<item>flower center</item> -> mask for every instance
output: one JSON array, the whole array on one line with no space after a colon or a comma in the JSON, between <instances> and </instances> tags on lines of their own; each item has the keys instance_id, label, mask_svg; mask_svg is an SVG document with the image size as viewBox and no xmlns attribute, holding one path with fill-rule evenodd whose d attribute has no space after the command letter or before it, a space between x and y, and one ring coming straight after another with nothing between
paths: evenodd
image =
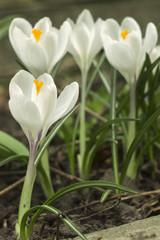
<instances>
[{"instance_id":1,"label":"flower center","mask_svg":"<svg viewBox=\"0 0 160 240\"><path fill-rule=\"evenodd\" d=\"M43 31L38 29L34 29L33 28L32 33L34 36L37 42L39 42L40 38L41 35Z\"/></svg>"},{"instance_id":2,"label":"flower center","mask_svg":"<svg viewBox=\"0 0 160 240\"><path fill-rule=\"evenodd\" d=\"M34 82L36 86L37 94L38 95L42 86L44 85L44 82L39 82L39 80L37 79L35 79Z\"/></svg>"},{"instance_id":3,"label":"flower center","mask_svg":"<svg viewBox=\"0 0 160 240\"><path fill-rule=\"evenodd\" d=\"M129 32L129 30L123 30L125 31L121 32L121 36L123 39L124 41Z\"/></svg>"}]
</instances>

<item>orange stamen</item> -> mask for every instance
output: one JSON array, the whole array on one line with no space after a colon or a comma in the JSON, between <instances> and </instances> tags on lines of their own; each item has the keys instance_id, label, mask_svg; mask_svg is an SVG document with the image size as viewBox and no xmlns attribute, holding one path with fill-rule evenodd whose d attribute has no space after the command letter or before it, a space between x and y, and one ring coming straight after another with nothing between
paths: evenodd
<instances>
[{"instance_id":1,"label":"orange stamen","mask_svg":"<svg viewBox=\"0 0 160 240\"><path fill-rule=\"evenodd\" d=\"M129 32L130 31L126 30L122 32L121 31L121 36L123 39L124 41L125 39Z\"/></svg>"},{"instance_id":2,"label":"orange stamen","mask_svg":"<svg viewBox=\"0 0 160 240\"><path fill-rule=\"evenodd\" d=\"M42 86L44 85L44 82L40 82L40 84L38 79L35 79L34 82L36 86L37 94L38 95Z\"/></svg>"},{"instance_id":3,"label":"orange stamen","mask_svg":"<svg viewBox=\"0 0 160 240\"><path fill-rule=\"evenodd\" d=\"M39 42L41 34L42 34L42 31L38 29L34 29L33 28L32 33L34 36L37 42Z\"/></svg>"}]
</instances>

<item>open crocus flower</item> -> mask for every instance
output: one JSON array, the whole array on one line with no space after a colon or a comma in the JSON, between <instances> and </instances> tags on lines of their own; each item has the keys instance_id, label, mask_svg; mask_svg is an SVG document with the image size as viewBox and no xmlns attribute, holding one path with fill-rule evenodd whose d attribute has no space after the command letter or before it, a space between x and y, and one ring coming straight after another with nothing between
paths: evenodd
<instances>
[{"instance_id":1,"label":"open crocus flower","mask_svg":"<svg viewBox=\"0 0 160 240\"><path fill-rule=\"evenodd\" d=\"M31 138L34 139L34 143L39 143L41 139L45 136L49 128L53 123L67 114L74 106L77 100L78 96L79 89L78 84L74 82L67 86L65 88L57 99L57 89L55 84L51 76L46 73L40 76L36 79L29 73L27 71L21 70L13 77L10 83L9 88L10 98L9 103L9 107L11 112L13 116L16 120L21 126L29 141L29 143Z\"/></svg>"},{"instance_id":2,"label":"open crocus flower","mask_svg":"<svg viewBox=\"0 0 160 240\"><path fill-rule=\"evenodd\" d=\"M101 50L102 46L100 35L100 30L102 25L102 21L99 17L95 23L90 12L91 11L84 9L78 17L75 24L71 19L68 19L68 21L71 25L72 29L69 48L69 51L73 56L77 64L81 70L83 72L85 68L87 72L93 60L97 53Z\"/></svg>"},{"instance_id":3,"label":"open crocus flower","mask_svg":"<svg viewBox=\"0 0 160 240\"><path fill-rule=\"evenodd\" d=\"M50 73L57 62L66 54L68 46L69 36L71 29L70 25L66 20L59 29L53 28L50 20L48 17L44 17L36 23L33 28L30 23L26 20L22 18L15 18L12 22L9 29L9 38L14 50L21 61L28 70L36 77L37 77L45 72Z\"/></svg>"},{"instance_id":4,"label":"open crocus flower","mask_svg":"<svg viewBox=\"0 0 160 240\"><path fill-rule=\"evenodd\" d=\"M150 23L147 25L146 32L144 39L143 40L140 28L138 24L134 19L130 17L126 17L122 22L121 26L113 19L107 19L104 24L102 30L101 35L106 56L108 60L124 77L129 83L135 79L137 79L139 75L145 60L146 53L150 54L156 44L158 36L156 28L154 24Z\"/></svg>"}]
</instances>

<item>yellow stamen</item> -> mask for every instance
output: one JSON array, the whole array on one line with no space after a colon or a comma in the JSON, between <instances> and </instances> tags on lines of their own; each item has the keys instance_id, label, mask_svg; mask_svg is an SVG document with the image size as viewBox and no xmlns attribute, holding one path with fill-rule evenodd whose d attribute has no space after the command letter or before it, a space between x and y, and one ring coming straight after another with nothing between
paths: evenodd
<instances>
[{"instance_id":1,"label":"yellow stamen","mask_svg":"<svg viewBox=\"0 0 160 240\"><path fill-rule=\"evenodd\" d=\"M42 30L37 29L33 29L32 32L32 33L34 36L37 42L40 40L40 37L42 33Z\"/></svg>"},{"instance_id":2,"label":"yellow stamen","mask_svg":"<svg viewBox=\"0 0 160 240\"><path fill-rule=\"evenodd\" d=\"M129 32L129 30L124 30L126 31L121 32L121 36L123 39L124 41Z\"/></svg>"},{"instance_id":3,"label":"yellow stamen","mask_svg":"<svg viewBox=\"0 0 160 240\"><path fill-rule=\"evenodd\" d=\"M44 82L40 82L40 84L38 79L35 79L34 82L36 86L37 94L38 95L42 86L44 85Z\"/></svg>"}]
</instances>

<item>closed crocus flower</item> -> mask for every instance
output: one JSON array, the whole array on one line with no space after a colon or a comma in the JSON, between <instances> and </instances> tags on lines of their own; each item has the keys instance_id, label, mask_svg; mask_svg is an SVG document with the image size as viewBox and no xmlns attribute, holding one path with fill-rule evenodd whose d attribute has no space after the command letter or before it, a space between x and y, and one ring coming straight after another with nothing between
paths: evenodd
<instances>
[{"instance_id":1,"label":"closed crocus flower","mask_svg":"<svg viewBox=\"0 0 160 240\"><path fill-rule=\"evenodd\" d=\"M69 51L73 56L77 64L81 70L83 72L85 68L87 72L93 60L97 53L101 50L102 46L100 35L100 31L102 24L103 21L99 18L95 23L89 10L85 9L81 13L78 17L75 24L71 19L68 19L68 21L71 25L72 29L69 48Z\"/></svg>"},{"instance_id":2,"label":"closed crocus flower","mask_svg":"<svg viewBox=\"0 0 160 240\"><path fill-rule=\"evenodd\" d=\"M152 63L157 60L160 56L160 45L158 45L155 47L154 48L150 54L150 58L151 62ZM153 71L154 74L159 66L160 68L160 66L159 62L154 68Z\"/></svg>"},{"instance_id":3,"label":"closed crocus flower","mask_svg":"<svg viewBox=\"0 0 160 240\"><path fill-rule=\"evenodd\" d=\"M150 56L151 63L152 63L160 57L160 45L158 45L155 47L154 48L151 53Z\"/></svg>"},{"instance_id":4,"label":"closed crocus flower","mask_svg":"<svg viewBox=\"0 0 160 240\"><path fill-rule=\"evenodd\" d=\"M63 23L60 29L53 28L50 20L48 17L44 17L36 23L33 28L30 23L26 20L22 18L15 18L12 22L9 29L9 38L15 52L20 60L27 69L36 77L37 77L45 72L50 73L57 62L66 54L68 46L69 36L71 28L69 23L67 21Z\"/></svg>"},{"instance_id":5,"label":"closed crocus flower","mask_svg":"<svg viewBox=\"0 0 160 240\"><path fill-rule=\"evenodd\" d=\"M101 34L104 49L108 60L124 77L129 83L135 79L137 79L139 75L145 60L146 53L150 54L156 44L158 36L156 28L154 24L150 23L147 25L146 32L144 39L142 39L142 35L141 30L138 24L134 19L130 17L126 17L122 22L121 26L113 19L107 19L104 24Z\"/></svg>"},{"instance_id":6,"label":"closed crocus flower","mask_svg":"<svg viewBox=\"0 0 160 240\"><path fill-rule=\"evenodd\" d=\"M29 73L27 71L21 70L13 77L10 83L9 88L10 98L9 103L9 107L12 114L15 119L21 126L29 141L29 143L31 138L34 139L34 143L39 143L41 139L45 136L49 128L53 123L67 114L74 106L76 102L78 97L79 90L78 83L74 82L67 86L65 88L57 99L57 89L55 84L51 76L46 73L40 76L36 79Z\"/></svg>"}]
</instances>

